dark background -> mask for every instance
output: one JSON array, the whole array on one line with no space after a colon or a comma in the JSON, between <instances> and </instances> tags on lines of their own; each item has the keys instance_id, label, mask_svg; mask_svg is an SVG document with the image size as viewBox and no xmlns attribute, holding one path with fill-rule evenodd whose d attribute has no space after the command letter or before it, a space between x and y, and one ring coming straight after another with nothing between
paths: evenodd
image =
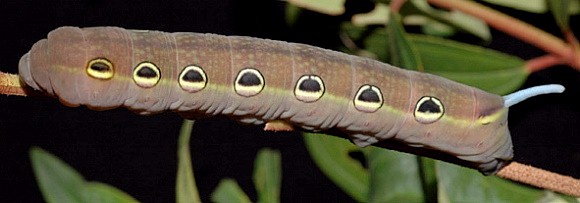
<instances>
[{"instance_id":1,"label":"dark background","mask_svg":"<svg viewBox=\"0 0 580 203\"><path fill-rule=\"evenodd\" d=\"M146 117L136 115L124 109L96 112L82 108L66 108L53 99L36 97L32 98L0 95L0 202L42 202L41 195L35 182L28 157L30 147L39 146L61 158L90 180L101 181L115 186L142 201L151 202L174 202L174 190L176 167L176 142L182 119L172 112ZM163 1L137 4L130 1L28 1L5 1L0 8L0 25L2 29L0 40L0 71L16 73L18 61L36 41L46 37L47 32L60 26L69 25L84 27L111 25L134 29L147 29L169 31L206 32L229 35L243 35L305 43L328 48L336 48L339 43L336 30L341 18L309 13L292 29L286 27L284 19L284 1L207 0ZM310 158L299 133L267 133L262 131L262 126L245 126L220 116L196 121L191 145L193 165L199 191L203 201L208 202L211 193L221 179L227 177L234 178L255 202L255 192L252 181L253 163L257 151L264 146L281 150L283 179L281 198L289 202L306 201L353 201L322 174ZM556 67L530 75L524 87L558 82L568 88L565 94L537 97L511 108L509 122L515 147L517 161L580 178L580 108L576 98L580 90L580 73L567 67ZM543 55L542 51L494 31L494 40L489 47L528 59ZM536 15L504 8L499 9L558 35L558 30L550 15ZM578 25L578 17L572 19L571 24Z\"/></svg>"}]
</instances>

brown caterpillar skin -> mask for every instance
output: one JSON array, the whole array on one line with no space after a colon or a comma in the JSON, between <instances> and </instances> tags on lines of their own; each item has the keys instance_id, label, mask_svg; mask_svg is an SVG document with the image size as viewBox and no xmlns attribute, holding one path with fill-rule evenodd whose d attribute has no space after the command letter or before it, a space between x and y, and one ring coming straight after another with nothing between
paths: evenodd
<instances>
[{"instance_id":1,"label":"brown caterpillar skin","mask_svg":"<svg viewBox=\"0 0 580 203\"><path fill-rule=\"evenodd\" d=\"M188 116L198 114L222 114L229 115L243 122L258 124L273 120L283 120L309 130L339 129L349 135L353 142L360 146L365 146L392 138L413 147L421 147L444 152L465 161L485 174L494 173L513 157L511 140L507 125L507 108L503 107L503 98L495 95L433 75L403 70L381 62L306 45L246 37L229 37L211 34L185 33L167 33L155 31L135 31L112 27L79 28L73 27L63 27L50 32L47 39L40 40L22 58L19 65L20 76L27 85L57 97L67 106L85 105L100 110L123 106L142 114L156 113L167 110L175 111ZM241 70L250 66L263 75L264 88L252 96L242 96L234 86ZM207 77L207 86L194 93L184 91L178 82L182 70L189 65L196 65L203 69ZM305 102L297 99L300 94L294 91L303 75L315 75L322 79L324 86L323 95L315 101ZM141 63L146 61L155 64L160 70L160 80L153 87L145 88L135 84L132 71ZM361 86L370 85L380 88L381 106L374 112L360 110L354 101ZM442 105L442 116L432 123L422 123L416 114L423 95L438 99ZM114 65L113 78L103 80L89 76L87 70L88 62L97 58L105 58Z\"/></svg>"}]
</instances>

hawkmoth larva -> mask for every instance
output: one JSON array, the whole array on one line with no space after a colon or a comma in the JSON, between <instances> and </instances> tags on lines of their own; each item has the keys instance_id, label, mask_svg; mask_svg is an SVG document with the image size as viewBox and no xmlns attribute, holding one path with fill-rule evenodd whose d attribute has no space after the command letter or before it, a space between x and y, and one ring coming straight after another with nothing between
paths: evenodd
<instances>
[{"instance_id":1,"label":"hawkmoth larva","mask_svg":"<svg viewBox=\"0 0 580 203\"><path fill-rule=\"evenodd\" d=\"M347 134L358 146L365 146L389 139L414 147L421 147L453 156L486 174L494 173L513 157L511 140L507 125L507 106L527 97L542 93L560 92L564 89L559 85L545 86L513 94L505 98L433 75L403 70L381 62L306 45L245 37L229 37L211 34L183 33L167 33L155 31L134 31L113 27L78 28L74 27L63 27L50 32L47 39L40 40L22 58L19 65L20 78L30 87L58 97L67 106L85 105L94 109L108 109L124 106L143 115L169 110L188 116L199 114L226 114L246 123L259 124L270 121L281 120L308 130L338 129Z\"/></svg>"}]
</instances>

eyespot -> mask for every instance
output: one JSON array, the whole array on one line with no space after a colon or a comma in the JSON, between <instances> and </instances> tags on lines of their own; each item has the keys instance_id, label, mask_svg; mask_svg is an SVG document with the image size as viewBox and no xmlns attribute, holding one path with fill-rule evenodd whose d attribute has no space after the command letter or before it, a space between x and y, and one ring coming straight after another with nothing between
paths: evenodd
<instances>
[{"instance_id":1,"label":"eyespot","mask_svg":"<svg viewBox=\"0 0 580 203\"><path fill-rule=\"evenodd\" d=\"M432 123L438 120L443 116L444 112L444 107L441 101L438 99L434 97L428 96L423 96L417 103L414 112L414 116L415 118L419 123L428 124Z\"/></svg>"},{"instance_id":2,"label":"eyespot","mask_svg":"<svg viewBox=\"0 0 580 203\"><path fill-rule=\"evenodd\" d=\"M112 63L108 60L104 58L98 58L91 60L87 65L86 71L88 75L94 78L103 80L107 80L113 77L114 73L114 68Z\"/></svg>"},{"instance_id":3,"label":"eyespot","mask_svg":"<svg viewBox=\"0 0 580 203\"><path fill-rule=\"evenodd\" d=\"M300 77L296 84L294 92L296 98L301 101L309 103L316 101L322 97L325 91L325 87L323 81L319 76L315 75L305 75Z\"/></svg>"},{"instance_id":4,"label":"eyespot","mask_svg":"<svg viewBox=\"0 0 580 203\"><path fill-rule=\"evenodd\" d=\"M241 96L248 97L254 96L260 93L263 89L265 85L264 79L262 75L258 70L251 68L246 68L241 70L238 74L234 84L234 89L237 94Z\"/></svg>"},{"instance_id":5,"label":"eyespot","mask_svg":"<svg viewBox=\"0 0 580 203\"><path fill-rule=\"evenodd\" d=\"M359 89L353 101L355 108L360 111L370 113L377 111L383 104L383 97L381 92L379 88L375 86L371 85L364 85L359 88Z\"/></svg>"},{"instance_id":6,"label":"eyespot","mask_svg":"<svg viewBox=\"0 0 580 203\"><path fill-rule=\"evenodd\" d=\"M160 77L161 77L159 68L154 64L150 62L143 62L138 65L135 68L133 72L133 79L138 86L145 88L150 88L154 86L160 81Z\"/></svg>"},{"instance_id":7,"label":"eyespot","mask_svg":"<svg viewBox=\"0 0 580 203\"><path fill-rule=\"evenodd\" d=\"M207 77L205 73L202 68L194 65L189 65L184 68L181 72L179 76L178 82L181 88L185 91L192 93L199 91L205 88L205 87L207 83Z\"/></svg>"}]
</instances>

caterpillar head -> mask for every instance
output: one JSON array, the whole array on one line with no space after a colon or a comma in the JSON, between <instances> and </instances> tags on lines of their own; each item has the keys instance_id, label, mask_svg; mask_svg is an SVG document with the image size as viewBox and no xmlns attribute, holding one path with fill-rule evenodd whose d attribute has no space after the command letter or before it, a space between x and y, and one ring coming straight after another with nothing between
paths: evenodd
<instances>
[{"instance_id":1,"label":"caterpillar head","mask_svg":"<svg viewBox=\"0 0 580 203\"><path fill-rule=\"evenodd\" d=\"M23 81L29 86L37 90L41 90L60 99L63 104L70 106L88 105L95 108L104 109L113 108L121 105L124 99L122 88L123 84L111 85L113 78L121 73L124 69L119 67L123 65L127 59L123 59L126 55L119 49L120 45L115 45L104 32L94 32L87 36L88 32L77 27L61 27L49 33L47 39L43 39L34 44L31 50L21 58L19 65L19 73Z\"/></svg>"},{"instance_id":2,"label":"caterpillar head","mask_svg":"<svg viewBox=\"0 0 580 203\"><path fill-rule=\"evenodd\" d=\"M144 49L138 49L134 47L139 45L151 47L155 45L145 43L133 44L133 40L139 40L139 35L134 34L138 32L129 32L120 28L110 27L91 28L61 27L49 33L47 39L43 39L34 44L31 50L21 58L19 66L19 73L23 82L34 89L43 91L59 98L62 103L68 106L86 105L90 108L100 110L109 109L124 105L138 112L153 112L162 111L165 107L164 93L169 91L159 91L161 79L162 71L157 65L146 60L148 58L155 59L159 58L156 50ZM155 36L163 39L158 41L166 40L162 34L155 32ZM157 60L163 62L170 60ZM167 74L170 78L173 74Z\"/></svg>"}]
</instances>

